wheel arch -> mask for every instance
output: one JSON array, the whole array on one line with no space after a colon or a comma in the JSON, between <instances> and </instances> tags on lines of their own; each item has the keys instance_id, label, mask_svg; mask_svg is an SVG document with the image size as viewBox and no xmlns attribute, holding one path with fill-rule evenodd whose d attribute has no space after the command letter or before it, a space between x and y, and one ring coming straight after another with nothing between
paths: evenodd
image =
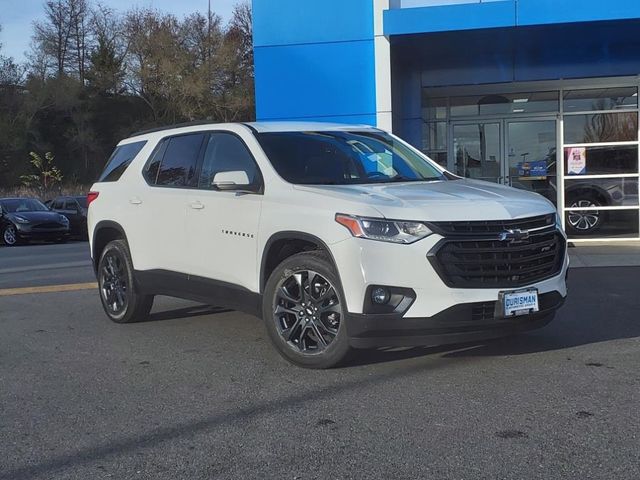
<instances>
[{"instance_id":1,"label":"wheel arch","mask_svg":"<svg viewBox=\"0 0 640 480\"><path fill-rule=\"evenodd\" d=\"M317 236L308 233L297 231L282 231L273 234L267 241L263 250L260 266L260 274L259 281L260 294L264 293L264 288L269 277L273 271L282 261L291 256L304 251L320 250L326 252L338 274L336 263L332 253L327 244Z\"/></svg>"},{"instance_id":2,"label":"wheel arch","mask_svg":"<svg viewBox=\"0 0 640 480\"><path fill-rule=\"evenodd\" d=\"M611 197L607 191L597 185L583 183L581 184L577 184L574 186L567 188L565 195L570 198L573 196L575 197L585 193L592 195L603 202L603 206L611 205L612 201Z\"/></svg>"},{"instance_id":3,"label":"wheel arch","mask_svg":"<svg viewBox=\"0 0 640 480\"><path fill-rule=\"evenodd\" d=\"M122 239L128 244L127 236L122 226L116 222L108 220L104 220L97 223L94 229L92 239L92 249L91 253L94 272L97 272L97 268L101 253L109 242L118 239Z\"/></svg>"}]
</instances>

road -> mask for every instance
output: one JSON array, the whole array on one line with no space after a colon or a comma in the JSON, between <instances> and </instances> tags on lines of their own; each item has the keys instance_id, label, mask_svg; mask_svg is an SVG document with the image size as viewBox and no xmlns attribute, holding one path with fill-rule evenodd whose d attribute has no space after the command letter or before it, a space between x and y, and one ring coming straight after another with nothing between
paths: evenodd
<instances>
[{"instance_id":1,"label":"road","mask_svg":"<svg viewBox=\"0 0 640 480\"><path fill-rule=\"evenodd\" d=\"M96 281L91 264L88 242L70 242L66 244L40 244L11 247L5 247L0 244L0 289L59 284L69 284Z\"/></svg>"},{"instance_id":2,"label":"road","mask_svg":"<svg viewBox=\"0 0 640 480\"><path fill-rule=\"evenodd\" d=\"M101 311L96 290L0 296L0 479L330 479L635 479L640 478L640 324L638 320L640 267L579 268L571 271L569 299L554 322L542 330L504 340L442 348L360 352L348 367L326 371L308 371L289 365L270 347L260 319L163 297L157 303L150 321L128 325L111 324ZM12 288L33 281L56 279L51 269L7 273L7 269L27 267L45 245L15 250L24 260L13 257L13 249L0 249L0 279ZM70 261L65 280L92 281L80 261L87 244L70 244L46 249L49 265Z\"/></svg>"}]
</instances>

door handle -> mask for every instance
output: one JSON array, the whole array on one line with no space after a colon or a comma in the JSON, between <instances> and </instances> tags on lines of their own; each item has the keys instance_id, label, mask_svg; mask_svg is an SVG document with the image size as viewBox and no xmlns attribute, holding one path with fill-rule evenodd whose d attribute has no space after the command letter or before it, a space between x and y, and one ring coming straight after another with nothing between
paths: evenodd
<instances>
[{"instance_id":1,"label":"door handle","mask_svg":"<svg viewBox=\"0 0 640 480\"><path fill-rule=\"evenodd\" d=\"M193 209L200 210L205 208L204 204L203 204L199 201L195 201L190 203L190 207Z\"/></svg>"},{"instance_id":2,"label":"door handle","mask_svg":"<svg viewBox=\"0 0 640 480\"><path fill-rule=\"evenodd\" d=\"M133 197L128 201L133 205L138 205L142 204L142 200L138 197Z\"/></svg>"}]
</instances>

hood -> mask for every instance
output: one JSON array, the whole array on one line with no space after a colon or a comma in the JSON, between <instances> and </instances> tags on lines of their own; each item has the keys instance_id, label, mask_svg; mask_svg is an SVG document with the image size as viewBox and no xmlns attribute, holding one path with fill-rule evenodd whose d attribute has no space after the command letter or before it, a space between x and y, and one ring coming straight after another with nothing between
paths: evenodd
<instances>
[{"instance_id":1,"label":"hood","mask_svg":"<svg viewBox=\"0 0 640 480\"><path fill-rule=\"evenodd\" d=\"M55 212L47 211L31 211L27 212L16 212L7 214L8 218L13 219L17 216L21 217L27 220L31 223L54 222L60 223L60 214Z\"/></svg>"},{"instance_id":2,"label":"hood","mask_svg":"<svg viewBox=\"0 0 640 480\"><path fill-rule=\"evenodd\" d=\"M414 182L360 185L326 186L296 186L297 189L332 197L338 200L363 202L379 211L383 217L395 219L435 221L480 220L493 220L512 219L545 214L555 212L553 204L539 194L488 182L466 179L457 180L428 182Z\"/></svg>"}]
</instances>

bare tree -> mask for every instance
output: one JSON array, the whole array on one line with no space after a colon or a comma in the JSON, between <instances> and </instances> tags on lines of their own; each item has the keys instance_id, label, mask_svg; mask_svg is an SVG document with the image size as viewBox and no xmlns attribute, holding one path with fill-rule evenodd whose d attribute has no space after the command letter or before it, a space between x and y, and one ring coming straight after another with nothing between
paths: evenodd
<instances>
[{"instance_id":1,"label":"bare tree","mask_svg":"<svg viewBox=\"0 0 640 480\"><path fill-rule=\"evenodd\" d=\"M34 32L32 45L32 49L37 55L41 54L52 59L53 68L57 76L61 76L67 73L67 66L69 59L69 52L72 32L71 31L72 26L70 21L71 13L67 1L63 0L49 0L44 4L45 14L45 20L34 22Z\"/></svg>"},{"instance_id":2,"label":"bare tree","mask_svg":"<svg viewBox=\"0 0 640 480\"><path fill-rule=\"evenodd\" d=\"M113 10L99 3L92 11L90 23L90 28L93 38L93 46L89 55L87 78L89 86L96 91L107 94L116 94L124 92L125 59L128 51L129 45L124 34L123 21L122 17Z\"/></svg>"},{"instance_id":3,"label":"bare tree","mask_svg":"<svg viewBox=\"0 0 640 480\"><path fill-rule=\"evenodd\" d=\"M67 9L70 15L69 19L71 35L70 53L75 65L76 72L81 83L84 84L85 78L85 72L88 54L90 37L89 27L90 23L90 12L86 0L65 0L67 4Z\"/></svg>"},{"instance_id":4,"label":"bare tree","mask_svg":"<svg viewBox=\"0 0 640 480\"><path fill-rule=\"evenodd\" d=\"M226 77L221 90L225 107L223 117L224 121L235 121L252 119L254 115L253 111L254 99L254 71L253 67L252 24L251 8L248 2L244 1L234 7L232 18L229 23L225 36L224 46L225 50L225 65Z\"/></svg>"}]
</instances>

